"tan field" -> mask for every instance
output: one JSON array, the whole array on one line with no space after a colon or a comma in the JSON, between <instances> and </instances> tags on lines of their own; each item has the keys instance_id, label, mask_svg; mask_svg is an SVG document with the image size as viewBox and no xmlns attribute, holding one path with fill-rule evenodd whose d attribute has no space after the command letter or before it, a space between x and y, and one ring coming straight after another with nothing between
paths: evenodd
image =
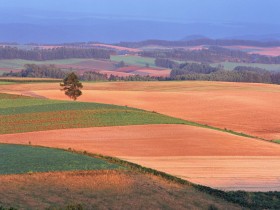
<instances>
[{"instance_id":1,"label":"tan field","mask_svg":"<svg viewBox=\"0 0 280 210\"><path fill-rule=\"evenodd\" d=\"M226 133L208 129L182 125L147 125L143 126L135 126L113 127L94 128L59 130L17 134L0 135L0 142L5 143L28 144L61 148L71 148L76 150L102 154L117 157L171 174L193 182L220 189L227 190L267 191L272 190L280 190L279 180L280 174L280 146L269 142L236 136Z\"/></svg>"},{"instance_id":2,"label":"tan field","mask_svg":"<svg viewBox=\"0 0 280 210\"><path fill-rule=\"evenodd\" d=\"M1 181L0 190L1 204L8 206L13 206L19 209L46 209L50 207L57 207L54 209L64 209L68 205L82 204L84 209L162 209L162 206L169 209L176 207L176 209L208 209L209 205L213 205L220 209L240 209L240 206L232 204L222 200L198 191L193 188L186 185L180 185L168 182L158 177L141 174L129 171L111 171L93 171L87 172L83 171L75 172L36 173L23 175L12 175L0 176Z\"/></svg>"},{"instance_id":3,"label":"tan field","mask_svg":"<svg viewBox=\"0 0 280 210\"><path fill-rule=\"evenodd\" d=\"M129 106L157 112L171 116L217 127L224 129L225 128L263 138L269 140L280 139L280 111L279 107L280 101L280 86L264 84L230 83L218 82L130 82L128 83L122 82L116 83L84 83L84 95L78 99L81 101L96 102ZM17 93L32 92L36 94L47 98L68 100L60 90L58 84L23 84L21 85L13 85L1 86L2 92Z\"/></svg>"}]
</instances>

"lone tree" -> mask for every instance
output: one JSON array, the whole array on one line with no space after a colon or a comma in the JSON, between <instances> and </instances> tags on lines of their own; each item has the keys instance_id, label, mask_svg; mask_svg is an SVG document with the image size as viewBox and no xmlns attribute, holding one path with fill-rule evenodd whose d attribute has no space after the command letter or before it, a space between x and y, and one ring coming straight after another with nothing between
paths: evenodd
<instances>
[{"instance_id":1,"label":"lone tree","mask_svg":"<svg viewBox=\"0 0 280 210\"><path fill-rule=\"evenodd\" d=\"M75 73L71 73L62 81L64 82L59 85L63 88L60 90L65 91L65 95L66 95L70 98L74 100L77 100L78 97L82 95L82 91L80 89L84 88L83 87L82 83L79 81L77 75Z\"/></svg>"}]
</instances>

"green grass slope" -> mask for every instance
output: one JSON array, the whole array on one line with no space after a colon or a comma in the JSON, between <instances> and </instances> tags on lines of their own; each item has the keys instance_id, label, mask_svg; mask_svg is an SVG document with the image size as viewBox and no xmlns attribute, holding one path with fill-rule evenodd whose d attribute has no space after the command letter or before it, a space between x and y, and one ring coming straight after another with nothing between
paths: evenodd
<instances>
[{"instance_id":1,"label":"green grass slope","mask_svg":"<svg viewBox=\"0 0 280 210\"><path fill-rule=\"evenodd\" d=\"M133 65L141 66L145 67L147 63L151 67L156 67L155 64L155 59L153 58L144 57L136 56L111 56L111 60L115 62L119 62L123 61L126 63L124 64Z\"/></svg>"},{"instance_id":2,"label":"green grass slope","mask_svg":"<svg viewBox=\"0 0 280 210\"><path fill-rule=\"evenodd\" d=\"M40 61L27 60L19 59L2 59L4 60L0 60L0 68L18 69L22 69L23 68L25 64L31 64L29 63L40 65L47 65L51 64L60 65L66 65L79 64L80 62L89 61L94 61L97 59L62 59L58 60Z\"/></svg>"},{"instance_id":3,"label":"green grass slope","mask_svg":"<svg viewBox=\"0 0 280 210\"><path fill-rule=\"evenodd\" d=\"M34 172L66 171L84 170L88 170L115 169L120 167L114 164L109 163L103 160L86 156L79 154L61 150L37 147L13 145L0 144L0 174L20 174Z\"/></svg>"},{"instance_id":4,"label":"green grass slope","mask_svg":"<svg viewBox=\"0 0 280 210\"><path fill-rule=\"evenodd\" d=\"M48 130L72 128L101 127L106 126L144 125L147 124L184 124L183 120L178 119L154 113L132 108L94 103L70 102L49 100L45 99L37 99L29 97L11 95L7 94L0 94L0 134L27 132Z\"/></svg>"}]
</instances>

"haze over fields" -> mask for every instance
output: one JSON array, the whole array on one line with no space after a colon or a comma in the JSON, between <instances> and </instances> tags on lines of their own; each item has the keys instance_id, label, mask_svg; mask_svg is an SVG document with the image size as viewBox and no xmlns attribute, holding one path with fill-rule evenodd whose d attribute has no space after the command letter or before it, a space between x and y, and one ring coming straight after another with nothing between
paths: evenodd
<instances>
[{"instance_id":1,"label":"haze over fields","mask_svg":"<svg viewBox=\"0 0 280 210\"><path fill-rule=\"evenodd\" d=\"M12 42L27 43L31 42L48 43L55 43L83 41L95 41L111 43L123 41L137 41L149 39L179 40L195 36L205 36L211 38L233 38L246 39L269 40L279 39L280 29L279 21L280 15L278 8L280 7L280 2L276 0L263 1L261 0L248 0L244 1L240 0L231 1L223 0L204 0L206 1L184 0L155 0L151 1L147 0L120 0L116 1L112 0L97 0L93 1L87 0L62 0L51 3L47 0L38 1L34 0L19 1L13 0L2 0L0 7L0 26L1 30L0 37L1 42Z\"/></svg>"}]
</instances>

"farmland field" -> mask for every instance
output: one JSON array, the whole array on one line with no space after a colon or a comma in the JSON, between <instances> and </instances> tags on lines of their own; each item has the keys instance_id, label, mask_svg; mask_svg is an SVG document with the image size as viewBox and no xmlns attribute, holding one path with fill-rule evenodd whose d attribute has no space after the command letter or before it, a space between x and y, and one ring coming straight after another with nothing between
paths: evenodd
<instances>
[{"instance_id":1,"label":"farmland field","mask_svg":"<svg viewBox=\"0 0 280 210\"><path fill-rule=\"evenodd\" d=\"M64 65L68 65L79 64L80 62L89 61L95 61L95 59L65 59L59 60L41 61L24 60L20 59L11 59L7 60L0 60L0 68L15 69L21 69L23 68L25 64L29 64L31 63L40 65L41 64L47 64Z\"/></svg>"},{"instance_id":2,"label":"farmland field","mask_svg":"<svg viewBox=\"0 0 280 210\"><path fill-rule=\"evenodd\" d=\"M12 123L24 124L21 122L27 122L22 132L48 129L75 128L98 126L124 125L126 126L91 128L79 131L73 137L69 136L70 132L66 130L44 131L25 134L10 134L1 136L1 142L26 144L30 140L33 144L66 148L70 147L79 150L88 150L93 152L117 156L145 166L155 168L192 181L216 188L227 190L235 190L242 189L252 191L257 190L266 191L270 189L278 190L277 180L280 175L279 166L279 160L280 148L278 144L233 135L226 132L184 125L162 125L167 124L183 124L187 121L168 118L167 123L158 118L152 120L150 115L159 116L149 111L148 116L142 111L127 120L125 110L131 108L121 107L116 108L121 115L112 120L111 113L106 114L102 113L102 119L98 123L91 119L89 113L93 111L83 103L75 103L84 108L78 112L87 112L83 116L68 114L82 120L77 125L60 110L67 101L60 101L50 105L51 109L58 107L62 114L54 113L50 115L62 116L67 122L65 127L54 121L55 127L49 124L45 127L37 128L31 124L38 124L38 119L52 121L48 116L41 118L42 110L49 106L41 105L30 108L24 106L6 109L9 117L1 116L12 124L4 123L9 129L2 133L11 133L20 132L21 126L15 131ZM85 83L84 94L79 100L83 101L122 105L154 111L171 116L214 126L224 129L246 133L268 139L279 139L277 107L280 91L279 86L273 85L237 83L206 82L118 82L116 83ZM68 100L58 89L57 84L21 84L19 85L3 85L2 92L31 95L33 94L43 97ZM76 106L69 102L67 113L73 112L77 114ZM250 167L246 165L240 166L240 162L248 163ZM138 116L147 117L145 122ZM207 171L204 176L200 175L201 171ZM17 121L18 115L20 116L23 121ZM139 110L130 109L133 114ZM266 132L260 132L261 128ZM266 168L262 167L265 162ZM140 125L134 127L129 125ZM111 105L101 105L106 107Z\"/></svg>"},{"instance_id":3,"label":"farmland field","mask_svg":"<svg viewBox=\"0 0 280 210\"><path fill-rule=\"evenodd\" d=\"M280 123L278 103L280 103L280 86L276 85L260 84L233 83L217 82L186 82L126 82L108 83L86 83L84 90L84 94L80 99L81 101L105 103L109 104L124 105L151 111L155 111L159 113L203 124L244 133L264 138L268 140L280 139L279 127ZM49 98L66 100L67 98L60 92L55 84L25 84L21 85L16 85L2 86L2 92L7 92L19 94L29 91L35 94Z\"/></svg>"},{"instance_id":4,"label":"farmland field","mask_svg":"<svg viewBox=\"0 0 280 210\"><path fill-rule=\"evenodd\" d=\"M160 209L164 208L171 209L176 205L176 209L208 209L211 205L221 209L240 209L241 207L197 190L192 187L169 182L158 177L143 174L135 172L120 170L95 170L93 171L65 172L37 173L18 175L10 175L0 176L1 180L0 191L0 205L7 207L12 206L19 209L66 209L70 204L72 208L68 207L68 209L78 209L78 207L85 209L117 209L122 210L124 205L128 209Z\"/></svg>"},{"instance_id":5,"label":"farmland field","mask_svg":"<svg viewBox=\"0 0 280 210\"><path fill-rule=\"evenodd\" d=\"M40 61L22 60L18 59L10 60L0 60L0 75L6 72L11 72L9 71L17 72L23 69L25 64L31 64L29 63L40 65L47 64L45 65L53 64L62 69L66 71L76 71L81 74L88 71L93 71L98 72L103 74L120 76L141 75L159 76L168 77L170 74L170 69L155 68L154 59L147 58L143 58L138 56L112 56L111 60L84 59L66 59L60 60ZM124 68L117 68L115 63L122 61L123 57L127 66ZM151 67L146 67L147 62Z\"/></svg>"},{"instance_id":6,"label":"farmland field","mask_svg":"<svg viewBox=\"0 0 280 210\"><path fill-rule=\"evenodd\" d=\"M280 64L267 64L251 63L243 63L227 62L220 62L222 63L211 64L212 66L216 66L220 65L225 66L223 67L227 70L233 70L235 67L240 66L245 66L261 68L265 69L269 71L271 71L280 72Z\"/></svg>"},{"instance_id":7,"label":"farmland field","mask_svg":"<svg viewBox=\"0 0 280 210\"><path fill-rule=\"evenodd\" d=\"M278 179L280 175L280 163L279 159L280 147L278 144L236 136L226 133L208 129L183 125L142 125L137 126L107 127L45 131L19 134L10 134L0 136L0 142L7 143L26 144L30 141L34 145L38 145L50 147L71 148L80 151L87 151L93 153L115 156L147 167L157 169L193 182L220 189L227 190L237 190L256 191L279 190ZM262 167L265 163L266 167Z\"/></svg>"},{"instance_id":8,"label":"farmland field","mask_svg":"<svg viewBox=\"0 0 280 210\"><path fill-rule=\"evenodd\" d=\"M12 82L0 81L0 85L15 84Z\"/></svg>"},{"instance_id":9,"label":"farmland field","mask_svg":"<svg viewBox=\"0 0 280 210\"><path fill-rule=\"evenodd\" d=\"M0 174L18 174L38 172L64 171L85 170L95 170L116 169L120 167L106 162L102 160L89 157L69 152L56 149L52 149L27 146L13 145L0 144L0 152L1 156L0 163Z\"/></svg>"},{"instance_id":10,"label":"farmland field","mask_svg":"<svg viewBox=\"0 0 280 210\"><path fill-rule=\"evenodd\" d=\"M134 125L149 124L175 124L184 123L184 121L158 114L131 108L111 105L88 103L70 102L54 101L42 99L36 99L27 97L15 96L4 94L0 94L1 101L0 102L0 116L1 114L0 122L2 126L0 128L0 134L18 132L22 132L57 129L89 127Z\"/></svg>"},{"instance_id":11,"label":"farmland field","mask_svg":"<svg viewBox=\"0 0 280 210\"><path fill-rule=\"evenodd\" d=\"M155 60L154 58L150 58L137 56L111 56L111 60L115 62L118 62L123 61L127 64L132 65L137 65L145 67L147 63L151 67L155 67Z\"/></svg>"}]
</instances>

